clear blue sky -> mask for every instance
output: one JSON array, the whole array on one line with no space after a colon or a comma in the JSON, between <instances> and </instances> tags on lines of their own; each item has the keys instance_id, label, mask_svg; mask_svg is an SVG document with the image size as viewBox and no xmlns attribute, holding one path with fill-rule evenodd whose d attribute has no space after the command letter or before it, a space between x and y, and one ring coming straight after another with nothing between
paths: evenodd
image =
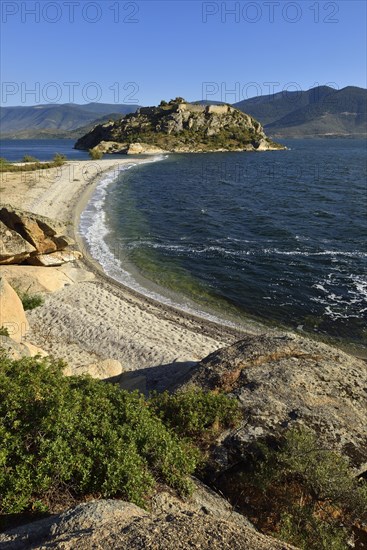
<instances>
[{"instance_id":1,"label":"clear blue sky","mask_svg":"<svg viewBox=\"0 0 367 550\"><path fill-rule=\"evenodd\" d=\"M135 2L112 0L87 1L81 0L27 1L1 0L1 75L2 83L1 104L5 106L57 102L87 103L92 100L109 103L135 103L150 105L179 95L191 100L205 98L233 102L257 95L285 89L308 89L318 84L330 84L338 88L348 85L366 87L366 5L364 1L267 0L235 2L169 1L139 1Z\"/></svg>"}]
</instances>

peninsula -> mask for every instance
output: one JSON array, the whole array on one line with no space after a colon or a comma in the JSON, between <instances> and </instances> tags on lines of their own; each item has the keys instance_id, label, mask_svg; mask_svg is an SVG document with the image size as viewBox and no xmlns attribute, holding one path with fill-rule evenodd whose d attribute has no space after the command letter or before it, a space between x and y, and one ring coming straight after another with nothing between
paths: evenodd
<instances>
[{"instance_id":1,"label":"peninsula","mask_svg":"<svg viewBox=\"0 0 367 550\"><path fill-rule=\"evenodd\" d=\"M227 104L221 105L205 105L188 103L182 98L177 98L168 102L162 101L158 107L142 107L135 113L127 114L119 120L99 125L78 140L75 145L75 149L91 150L91 154L98 155L105 153L152 154L169 152L176 153L218 152L231 151L260 151L285 149L285 147L270 140L266 135L260 123L252 117Z\"/></svg>"}]
</instances>

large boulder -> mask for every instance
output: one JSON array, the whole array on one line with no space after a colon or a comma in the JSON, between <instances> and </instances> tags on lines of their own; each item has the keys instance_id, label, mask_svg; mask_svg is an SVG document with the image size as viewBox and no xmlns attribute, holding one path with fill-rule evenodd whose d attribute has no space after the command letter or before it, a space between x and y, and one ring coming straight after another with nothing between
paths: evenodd
<instances>
[{"instance_id":1,"label":"large boulder","mask_svg":"<svg viewBox=\"0 0 367 550\"><path fill-rule=\"evenodd\" d=\"M29 326L23 307L21 300L13 288L9 284L2 275L0 278L0 327L6 328L11 338L17 342L20 342L29 328Z\"/></svg>"},{"instance_id":2,"label":"large boulder","mask_svg":"<svg viewBox=\"0 0 367 550\"><path fill-rule=\"evenodd\" d=\"M36 249L18 233L8 227L0 220L0 264L14 264L23 262L31 253L36 251Z\"/></svg>"},{"instance_id":3,"label":"large boulder","mask_svg":"<svg viewBox=\"0 0 367 550\"><path fill-rule=\"evenodd\" d=\"M93 280L96 275L83 269L75 266L71 263L66 263L59 267L49 267L25 265L6 265L0 266L0 277L3 273L10 285L22 292L31 294L48 293L54 292L60 290L66 286L79 282Z\"/></svg>"},{"instance_id":4,"label":"large boulder","mask_svg":"<svg viewBox=\"0 0 367 550\"><path fill-rule=\"evenodd\" d=\"M0 336L0 353L4 353L9 359L14 360L18 360L24 357L30 357L31 353L30 349L25 344L17 342L11 338L6 336Z\"/></svg>"},{"instance_id":5,"label":"large boulder","mask_svg":"<svg viewBox=\"0 0 367 550\"><path fill-rule=\"evenodd\" d=\"M195 386L210 390L223 391L237 397L244 414L244 426L228 436L221 446L229 452L244 452L257 438L278 437L284 428L297 424L303 424L315 430L319 436L320 442L348 456L353 466L361 470L366 469L367 445L367 366L366 362L327 345L293 335L275 336L249 336L234 344L216 351L192 368L181 388Z\"/></svg>"},{"instance_id":6,"label":"large boulder","mask_svg":"<svg viewBox=\"0 0 367 550\"><path fill-rule=\"evenodd\" d=\"M34 266L53 267L61 266L65 263L69 262L73 262L81 258L82 254L78 251L63 251L54 252L47 254L38 254L32 255L28 258L27 263Z\"/></svg>"},{"instance_id":7,"label":"large boulder","mask_svg":"<svg viewBox=\"0 0 367 550\"><path fill-rule=\"evenodd\" d=\"M42 257L51 254L62 254L69 245L74 244L74 241L66 235L65 226L60 222L52 220L44 216L38 215L15 208L8 205L3 205L0 209L0 264L19 263L34 263L38 260L31 260L35 257ZM36 265L47 265L41 261ZM51 265L56 265L54 261Z\"/></svg>"},{"instance_id":8,"label":"large boulder","mask_svg":"<svg viewBox=\"0 0 367 550\"><path fill-rule=\"evenodd\" d=\"M105 359L92 364L80 366L76 368L72 368L69 364L64 370L64 374L68 376L75 375L82 375L87 374L96 379L105 380L112 379L120 376L124 372L124 368L118 360L112 359Z\"/></svg>"},{"instance_id":9,"label":"large boulder","mask_svg":"<svg viewBox=\"0 0 367 550\"><path fill-rule=\"evenodd\" d=\"M196 548L207 550L286 550L293 547L261 534L250 528L240 526L232 522L198 513L189 509L168 513L150 514L134 505L126 502L113 500L103 500L78 505L65 513L32 523L0 534L0 547L19 550L26 549L61 548L65 550L90 550L91 548L103 550L121 549L138 550L150 549L185 550Z\"/></svg>"}]
</instances>

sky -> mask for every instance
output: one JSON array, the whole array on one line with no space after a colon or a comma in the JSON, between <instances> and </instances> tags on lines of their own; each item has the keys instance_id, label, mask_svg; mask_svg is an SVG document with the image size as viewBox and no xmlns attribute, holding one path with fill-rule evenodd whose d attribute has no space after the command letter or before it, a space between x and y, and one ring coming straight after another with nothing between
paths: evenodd
<instances>
[{"instance_id":1,"label":"sky","mask_svg":"<svg viewBox=\"0 0 367 550\"><path fill-rule=\"evenodd\" d=\"M305 0L213 1L190 0L182 1L69 0L39 1L1 0L1 106L96 102L150 105L179 96L191 101L204 99L234 103L250 97L288 90L306 90L319 85L328 85L338 89L350 85L366 87L366 2L358 0L312 1Z\"/></svg>"}]
</instances>

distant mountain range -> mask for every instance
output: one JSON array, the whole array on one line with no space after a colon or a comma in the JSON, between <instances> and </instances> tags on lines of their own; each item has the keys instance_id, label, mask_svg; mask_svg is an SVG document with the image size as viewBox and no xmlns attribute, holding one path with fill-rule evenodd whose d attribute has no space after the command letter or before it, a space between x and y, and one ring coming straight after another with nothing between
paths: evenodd
<instances>
[{"instance_id":1,"label":"distant mountain range","mask_svg":"<svg viewBox=\"0 0 367 550\"><path fill-rule=\"evenodd\" d=\"M305 91L281 92L276 94L256 97L235 103L235 107L259 120L269 136L277 139L287 137L322 137L326 136L361 137L367 135L367 89L349 86L339 90L324 85ZM0 134L2 138L48 138L67 138L76 139L88 133L95 125L118 119L123 115L135 112L139 105L92 103L82 105L70 104L53 104L24 107L0 107ZM197 101L201 104L221 104L217 101Z\"/></svg>"},{"instance_id":2,"label":"distant mountain range","mask_svg":"<svg viewBox=\"0 0 367 550\"><path fill-rule=\"evenodd\" d=\"M30 106L0 107L0 133L2 137L30 139L35 138L72 138L79 137L88 131L90 127L110 119L115 120L123 115L137 111L139 105L92 103L82 105L67 103L69 104L53 104Z\"/></svg>"},{"instance_id":3,"label":"distant mountain range","mask_svg":"<svg viewBox=\"0 0 367 550\"><path fill-rule=\"evenodd\" d=\"M349 86L340 90L325 86L321 86L306 91L282 92L275 94L248 99L237 103L234 106L256 118L262 123L268 135L272 137L291 137L342 136L362 136L367 134L367 89Z\"/></svg>"}]
</instances>

